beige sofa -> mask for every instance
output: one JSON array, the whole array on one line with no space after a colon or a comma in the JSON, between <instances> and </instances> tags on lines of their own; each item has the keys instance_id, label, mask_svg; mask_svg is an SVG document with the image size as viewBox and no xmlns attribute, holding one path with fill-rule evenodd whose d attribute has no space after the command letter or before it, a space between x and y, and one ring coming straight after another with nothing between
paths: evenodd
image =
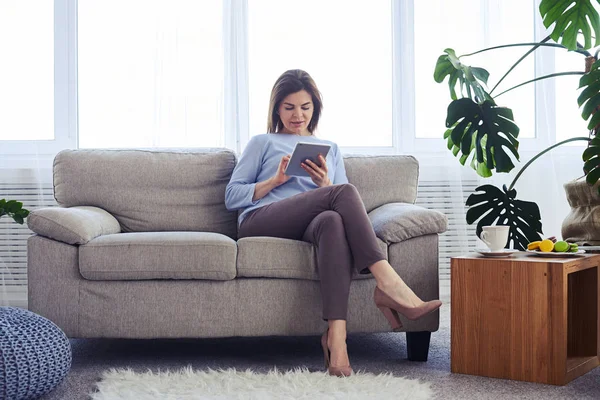
<instances>
[{"instance_id":1,"label":"beige sofa","mask_svg":"<svg viewBox=\"0 0 600 400\"><path fill-rule=\"evenodd\" d=\"M36 234L28 240L28 291L29 309L55 322L70 338L175 338L322 334L327 324L321 319L321 305L315 249L311 243L270 237L254 237L237 240L237 212L227 211L224 204L225 189L237 159L235 153L226 149L163 149L159 150L64 150L55 157L53 169L55 198L60 206L33 210L27 224ZM418 163L412 156L345 156L348 179L360 192L380 242L391 264L420 297L426 300L438 299L438 234L447 230L447 219L443 214L413 205L417 192ZM349 332L385 332L391 329L373 302L374 280L371 275L355 275L350 292L348 323ZM438 330L439 314L435 312L417 321L402 320L408 333L409 359L426 360L430 333Z\"/></svg>"}]
</instances>

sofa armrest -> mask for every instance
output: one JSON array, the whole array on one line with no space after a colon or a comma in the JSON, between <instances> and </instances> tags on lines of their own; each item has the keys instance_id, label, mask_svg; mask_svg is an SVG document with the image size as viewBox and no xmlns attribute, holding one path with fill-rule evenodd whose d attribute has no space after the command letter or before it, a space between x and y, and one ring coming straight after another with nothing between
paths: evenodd
<instances>
[{"instance_id":1,"label":"sofa armrest","mask_svg":"<svg viewBox=\"0 0 600 400\"><path fill-rule=\"evenodd\" d=\"M120 223L110 214L101 208L89 206L77 206L68 208L56 207L50 207L38 209L31 212L27 219L28 228L38 234L58 241L70 244L84 244L97 237L103 235L121 233Z\"/></svg>"},{"instance_id":2,"label":"sofa armrest","mask_svg":"<svg viewBox=\"0 0 600 400\"><path fill-rule=\"evenodd\" d=\"M368 214L375 232L378 237L389 245L395 243L407 240L414 237L437 233L438 234L447 231L448 220L446 216L438 211L430 210L420 206L406 203L388 203L373 210Z\"/></svg>"}]
</instances>

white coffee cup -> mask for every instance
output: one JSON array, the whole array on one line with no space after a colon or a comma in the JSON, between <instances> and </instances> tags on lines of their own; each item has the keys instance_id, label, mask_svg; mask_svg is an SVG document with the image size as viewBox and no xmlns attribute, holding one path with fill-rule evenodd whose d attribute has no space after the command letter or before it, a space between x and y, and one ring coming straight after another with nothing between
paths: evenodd
<instances>
[{"instance_id":1,"label":"white coffee cup","mask_svg":"<svg viewBox=\"0 0 600 400\"><path fill-rule=\"evenodd\" d=\"M508 226L497 225L495 226L484 226L481 233L480 238L487 246L491 251L501 251L506 245L508 240L510 227Z\"/></svg>"}]
</instances>

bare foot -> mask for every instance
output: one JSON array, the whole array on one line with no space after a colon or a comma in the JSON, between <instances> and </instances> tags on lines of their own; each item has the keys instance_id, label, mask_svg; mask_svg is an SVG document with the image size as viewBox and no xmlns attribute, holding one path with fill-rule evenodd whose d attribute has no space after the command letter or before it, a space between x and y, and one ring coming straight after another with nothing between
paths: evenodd
<instances>
[{"instance_id":1,"label":"bare foot","mask_svg":"<svg viewBox=\"0 0 600 400\"><path fill-rule=\"evenodd\" d=\"M328 336L327 345L330 351L330 365L334 367L343 367L351 365L350 364L348 355L347 351L346 340L345 334L344 336L338 336L334 334L333 335L330 329Z\"/></svg>"}]
</instances>

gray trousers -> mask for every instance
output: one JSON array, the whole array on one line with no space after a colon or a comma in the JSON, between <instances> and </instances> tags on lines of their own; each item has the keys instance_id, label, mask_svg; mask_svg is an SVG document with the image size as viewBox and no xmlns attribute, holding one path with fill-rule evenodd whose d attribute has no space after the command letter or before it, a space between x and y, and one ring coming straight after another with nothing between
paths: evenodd
<instances>
[{"instance_id":1,"label":"gray trousers","mask_svg":"<svg viewBox=\"0 0 600 400\"><path fill-rule=\"evenodd\" d=\"M346 320L350 285L354 267L359 273L366 274L370 273L368 268L376 262L387 258L376 241L376 237L362 201L356 188L351 184L341 184L316 189L275 202L252 211L245 217L239 229L239 237L264 236L301 240L315 244L317 251L317 259L321 288L323 308L323 320L338 319Z\"/></svg>"}]
</instances>

